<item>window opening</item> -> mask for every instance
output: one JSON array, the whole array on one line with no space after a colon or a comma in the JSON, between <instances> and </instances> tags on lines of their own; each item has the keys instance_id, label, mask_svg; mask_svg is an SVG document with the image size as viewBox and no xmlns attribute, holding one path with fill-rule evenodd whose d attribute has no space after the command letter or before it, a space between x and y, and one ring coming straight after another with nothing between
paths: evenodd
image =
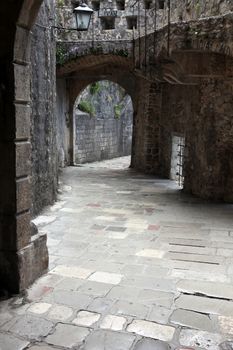
<instances>
[{"instance_id":1,"label":"window opening","mask_svg":"<svg viewBox=\"0 0 233 350\"><path fill-rule=\"evenodd\" d=\"M111 30L115 29L115 18L113 17L101 17L101 24L102 30Z\"/></svg>"},{"instance_id":2,"label":"window opening","mask_svg":"<svg viewBox=\"0 0 233 350\"><path fill-rule=\"evenodd\" d=\"M137 28L137 16L128 16L127 18L126 16L127 25L127 29L132 30L135 28L136 30Z\"/></svg>"},{"instance_id":3,"label":"window opening","mask_svg":"<svg viewBox=\"0 0 233 350\"><path fill-rule=\"evenodd\" d=\"M163 0L158 0L158 8L160 9L164 9L165 5L165 1Z\"/></svg>"},{"instance_id":4,"label":"window opening","mask_svg":"<svg viewBox=\"0 0 233 350\"><path fill-rule=\"evenodd\" d=\"M149 10L150 9L152 4L152 0L144 0L144 5L145 9Z\"/></svg>"},{"instance_id":5,"label":"window opening","mask_svg":"<svg viewBox=\"0 0 233 350\"><path fill-rule=\"evenodd\" d=\"M92 1L92 7L94 11L99 11L100 7L100 1Z\"/></svg>"},{"instance_id":6,"label":"window opening","mask_svg":"<svg viewBox=\"0 0 233 350\"><path fill-rule=\"evenodd\" d=\"M125 10L125 1L121 0L117 0L116 2L117 10Z\"/></svg>"}]
</instances>

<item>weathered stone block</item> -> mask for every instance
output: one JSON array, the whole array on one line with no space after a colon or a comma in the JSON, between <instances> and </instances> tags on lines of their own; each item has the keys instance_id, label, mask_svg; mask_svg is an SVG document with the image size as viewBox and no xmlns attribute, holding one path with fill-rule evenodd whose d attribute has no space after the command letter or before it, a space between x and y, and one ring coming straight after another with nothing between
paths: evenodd
<instances>
[{"instance_id":1,"label":"weathered stone block","mask_svg":"<svg viewBox=\"0 0 233 350\"><path fill-rule=\"evenodd\" d=\"M231 301L215 299L189 295L181 295L176 301L176 306L180 308L203 313L210 314L229 316L233 315L233 304Z\"/></svg>"},{"instance_id":2,"label":"weathered stone block","mask_svg":"<svg viewBox=\"0 0 233 350\"><path fill-rule=\"evenodd\" d=\"M173 338L175 330L175 328L169 326L157 324L156 323L142 320L134 320L127 328L127 332L132 332L142 336L156 339L164 341L171 341Z\"/></svg>"},{"instance_id":3,"label":"weathered stone block","mask_svg":"<svg viewBox=\"0 0 233 350\"><path fill-rule=\"evenodd\" d=\"M44 234L39 234L33 237L32 243L25 248L18 252L19 266L19 274L20 280L19 289L20 291L25 289L31 284L47 270L48 266L48 252L46 244L47 240L47 236Z\"/></svg>"},{"instance_id":4,"label":"weathered stone block","mask_svg":"<svg viewBox=\"0 0 233 350\"><path fill-rule=\"evenodd\" d=\"M17 141L16 146L16 177L27 176L30 172L31 162L30 160L31 146L29 142L18 143Z\"/></svg>"},{"instance_id":5,"label":"weathered stone block","mask_svg":"<svg viewBox=\"0 0 233 350\"><path fill-rule=\"evenodd\" d=\"M29 342L25 340L20 339L12 335L3 333L0 333L0 349L7 350L22 350L29 345Z\"/></svg>"},{"instance_id":6,"label":"weathered stone block","mask_svg":"<svg viewBox=\"0 0 233 350\"><path fill-rule=\"evenodd\" d=\"M4 330L6 330L16 334L23 337L26 337L32 340L39 340L50 332L54 326L52 322L49 321L42 318L37 317L30 315L25 315L21 317L20 317L12 322L10 322L4 326Z\"/></svg>"},{"instance_id":7,"label":"weathered stone block","mask_svg":"<svg viewBox=\"0 0 233 350\"><path fill-rule=\"evenodd\" d=\"M48 344L50 344L60 346L69 349L76 347L82 343L88 335L90 331L86 328L76 326L72 325L58 323L56 327L54 333L48 336L45 340Z\"/></svg>"},{"instance_id":8,"label":"weathered stone block","mask_svg":"<svg viewBox=\"0 0 233 350\"><path fill-rule=\"evenodd\" d=\"M217 350L219 345L223 339L221 335L217 334L200 331L192 330L190 330L186 329L188 330L183 330L181 331L179 340L181 345L186 346L196 347L203 348L207 348L210 350Z\"/></svg>"},{"instance_id":9,"label":"weathered stone block","mask_svg":"<svg viewBox=\"0 0 233 350\"><path fill-rule=\"evenodd\" d=\"M92 332L87 338L83 350L101 350L105 349L118 350L130 350L135 338L133 335L129 334L115 332L104 330L97 330L99 331Z\"/></svg>"},{"instance_id":10,"label":"weathered stone block","mask_svg":"<svg viewBox=\"0 0 233 350\"><path fill-rule=\"evenodd\" d=\"M30 243L31 233L30 219L31 217L30 212L26 212L26 213L21 214L16 217L16 238L17 236L16 243L16 249L21 249Z\"/></svg>"},{"instance_id":11,"label":"weathered stone block","mask_svg":"<svg viewBox=\"0 0 233 350\"><path fill-rule=\"evenodd\" d=\"M15 60L25 62L30 62L30 32L29 30L18 26L17 28L15 40L14 52L14 56Z\"/></svg>"},{"instance_id":12,"label":"weathered stone block","mask_svg":"<svg viewBox=\"0 0 233 350\"><path fill-rule=\"evenodd\" d=\"M21 10L20 16L18 22L18 24L22 26L23 28L27 28L30 29L38 13L39 8L42 2L42 0L40 0L34 3L35 2L31 2L31 0L26 0L24 3L24 5Z\"/></svg>"},{"instance_id":13,"label":"weathered stone block","mask_svg":"<svg viewBox=\"0 0 233 350\"><path fill-rule=\"evenodd\" d=\"M186 310L176 309L178 310L175 310L170 319L171 323L196 329L198 329L210 332L216 332L217 330L217 326L216 321L212 320L206 315L196 312L194 312Z\"/></svg>"},{"instance_id":14,"label":"weathered stone block","mask_svg":"<svg viewBox=\"0 0 233 350\"><path fill-rule=\"evenodd\" d=\"M30 70L29 66L28 66L17 64L14 65L15 79L15 100L18 101L23 101L27 102L30 101Z\"/></svg>"},{"instance_id":15,"label":"weathered stone block","mask_svg":"<svg viewBox=\"0 0 233 350\"><path fill-rule=\"evenodd\" d=\"M170 348L170 346L166 343L161 341L150 339L142 339L136 344L134 350L169 350Z\"/></svg>"},{"instance_id":16,"label":"weathered stone block","mask_svg":"<svg viewBox=\"0 0 233 350\"><path fill-rule=\"evenodd\" d=\"M19 180L16 182L17 190L16 188L16 193L17 211L18 213L29 209L31 205L31 199L30 184L28 179L21 179L23 180Z\"/></svg>"},{"instance_id":17,"label":"weathered stone block","mask_svg":"<svg viewBox=\"0 0 233 350\"><path fill-rule=\"evenodd\" d=\"M207 282L182 280L177 283L177 289L180 291L190 294L197 294L197 293L212 297L227 299L232 299L233 295L233 286L230 284L219 283L213 282Z\"/></svg>"},{"instance_id":18,"label":"weathered stone block","mask_svg":"<svg viewBox=\"0 0 233 350\"><path fill-rule=\"evenodd\" d=\"M94 325L100 318L101 316L100 314L87 311L80 311L77 315L77 316L72 322L77 325L81 326L90 327Z\"/></svg>"},{"instance_id":19,"label":"weathered stone block","mask_svg":"<svg viewBox=\"0 0 233 350\"><path fill-rule=\"evenodd\" d=\"M28 106L27 105L15 104L16 114L16 138L17 140L21 139L25 139L30 137L30 118L31 108Z\"/></svg>"}]
</instances>

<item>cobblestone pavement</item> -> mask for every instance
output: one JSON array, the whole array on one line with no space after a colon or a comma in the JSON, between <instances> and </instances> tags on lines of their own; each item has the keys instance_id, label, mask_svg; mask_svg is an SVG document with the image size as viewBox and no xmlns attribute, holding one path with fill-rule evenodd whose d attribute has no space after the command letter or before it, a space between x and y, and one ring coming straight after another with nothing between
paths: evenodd
<instances>
[{"instance_id":1,"label":"cobblestone pavement","mask_svg":"<svg viewBox=\"0 0 233 350\"><path fill-rule=\"evenodd\" d=\"M61 192L58 202L34 220L40 230L48 232L48 242L50 254L50 271L36 282L23 297L16 297L0 303L0 350L20 350L24 349L39 350L75 349L86 350L159 350L195 348L213 350L218 349L233 350L233 205L205 203L196 198L183 194L173 182L139 174L127 168L129 159L125 157L120 159L65 169L61 181Z\"/></svg>"}]
</instances>

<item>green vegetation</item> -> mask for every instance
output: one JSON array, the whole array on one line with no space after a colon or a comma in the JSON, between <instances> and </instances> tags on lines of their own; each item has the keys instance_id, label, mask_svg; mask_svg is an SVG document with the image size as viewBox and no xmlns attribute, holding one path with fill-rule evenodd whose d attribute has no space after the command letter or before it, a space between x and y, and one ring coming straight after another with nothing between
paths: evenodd
<instances>
[{"instance_id":1,"label":"green vegetation","mask_svg":"<svg viewBox=\"0 0 233 350\"><path fill-rule=\"evenodd\" d=\"M199 17L200 17L201 11L201 5L199 1L200 0L198 0L196 4L195 5L194 10L195 8L196 16Z\"/></svg>"},{"instance_id":2,"label":"green vegetation","mask_svg":"<svg viewBox=\"0 0 233 350\"><path fill-rule=\"evenodd\" d=\"M128 57L129 54L127 50L121 49L119 50L115 50L114 54L120 56L124 57Z\"/></svg>"},{"instance_id":3,"label":"green vegetation","mask_svg":"<svg viewBox=\"0 0 233 350\"><path fill-rule=\"evenodd\" d=\"M95 108L94 107L91 103L90 101L86 100L81 100L78 105L78 109L89 114L91 115L89 116L94 116L95 112Z\"/></svg>"},{"instance_id":4,"label":"green vegetation","mask_svg":"<svg viewBox=\"0 0 233 350\"><path fill-rule=\"evenodd\" d=\"M96 94L100 91L101 87L99 82L94 82L96 83L92 83L90 87L90 93L91 95L95 95Z\"/></svg>"},{"instance_id":5,"label":"green vegetation","mask_svg":"<svg viewBox=\"0 0 233 350\"><path fill-rule=\"evenodd\" d=\"M121 115L122 111L122 105L120 104L116 104L114 107L114 109L115 119L119 119Z\"/></svg>"},{"instance_id":6,"label":"green vegetation","mask_svg":"<svg viewBox=\"0 0 233 350\"><path fill-rule=\"evenodd\" d=\"M57 6L59 7L63 7L65 5L65 1L63 0L57 0Z\"/></svg>"},{"instance_id":7,"label":"green vegetation","mask_svg":"<svg viewBox=\"0 0 233 350\"><path fill-rule=\"evenodd\" d=\"M100 46L98 46L94 48L93 47L89 49L90 54L96 55L101 54L103 54L103 48Z\"/></svg>"},{"instance_id":8,"label":"green vegetation","mask_svg":"<svg viewBox=\"0 0 233 350\"><path fill-rule=\"evenodd\" d=\"M65 63L66 59L66 52L65 50L62 46L58 45L57 44L56 51L56 64L59 65L63 65Z\"/></svg>"}]
</instances>

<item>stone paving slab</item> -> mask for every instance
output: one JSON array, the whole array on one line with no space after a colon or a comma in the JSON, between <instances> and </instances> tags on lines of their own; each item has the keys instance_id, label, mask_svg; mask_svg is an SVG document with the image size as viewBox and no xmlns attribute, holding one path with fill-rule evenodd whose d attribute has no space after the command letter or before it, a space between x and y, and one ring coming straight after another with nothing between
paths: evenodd
<instances>
[{"instance_id":1,"label":"stone paving slab","mask_svg":"<svg viewBox=\"0 0 233 350\"><path fill-rule=\"evenodd\" d=\"M88 310L99 313L104 313L108 311L113 306L114 302L114 300L112 300L105 298L96 298L89 304L88 309Z\"/></svg>"},{"instance_id":2,"label":"stone paving slab","mask_svg":"<svg viewBox=\"0 0 233 350\"><path fill-rule=\"evenodd\" d=\"M150 311L147 317L146 318L147 320L155 322L162 324L167 324L169 320L169 318L172 312L172 310L161 306L153 306Z\"/></svg>"},{"instance_id":3,"label":"stone paving slab","mask_svg":"<svg viewBox=\"0 0 233 350\"><path fill-rule=\"evenodd\" d=\"M176 301L175 305L179 308L200 312L208 314L212 314L228 316L232 316L233 314L233 302L229 301L211 298L202 297L189 295L181 295Z\"/></svg>"},{"instance_id":4,"label":"stone paving slab","mask_svg":"<svg viewBox=\"0 0 233 350\"><path fill-rule=\"evenodd\" d=\"M147 274L141 274L141 276L136 275L138 276L129 277L126 279L122 280L121 284L123 285L127 285L136 288L140 288L147 289L165 291L172 291L176 290L174 281L170 280L172 279L159 278L153 277L155 278L151 278L151 276L147 276Z\"/></svg>"},{"instance_id":5,"label":"stone paving slab","mask_svg":"<svg viewBox=\"0 0 233 350\"><path fill-rule=\"evenodd\" d=\"M118 350L131 350L132 348L132 344L133 344L135 340L135 336L131 335L132 334L121 333L105 330L98 330L96 331L91 333L86 339L85 344L79 349L82 350L101 350L105 349Z\"/></svg>"},{"instance_id":6,"label":"stone paving slab","mask_svg":"<svg viewBox=\"0 0 233 350\"><path fill-rule=\"evenodd\" d=\"M30 344L29 341L23 340L16 337L12 335L0 332L0 350L22 350L24 349Z\"/></svg>"},{"instance_id":7,"label":"stone paving slab","mask_svg":"<svg viewBox=\"0 0 233 350\"><path fill-rule=\"evenodd\" d=\"M50 320L59 321L67 321L72 318L72 317L74 313L73 309L69 307L62 305L53 305L51 309L49 311L47 316Z\"/></svg>"},{"instance_id":8,"label":"stone paving slab","mask_svg":"<svg viewBox=\"0 0 233 350\"><path fill-rule=\"evenodd\" d=\"M229 317L223 316L219 316L218 318L219 328L220 326L220 331L225 334L229 334L232 338L233 336L233 316L227 316Z\"/></svg>"},{"instance_id":9,"label":"stone paving slab","mask_svg":"<svg viewBox=\"0 0 233 350\"><path fill-rule=\"evenodd\" d=\"M87 281L84 280L79 278L69 277L67 278L63 278L58 282L55 284L54 289L55 290L60 290L75 291Z\"/></svg>"},{"instance_id":10,"label":"stone paving slab","mask_svg":"<svg viewBox=\"0 0 233 350\"><path fill-rule=\"evenodd\" d=\"M208 255L200 254L181 253L179 252L170 252L165 255L165 258L175 260L196 262L207 263L215 265L218 265L224 263L224 257Z\"/></svg>"},{"instance_id":11,"label":"stone paving slab","mask_svg":"<svg viewBox=\"0 0 233 350\"><path fill-rule=\"evenodd\" d=\"M88 278L88 280L93 281L100 282L108 284L112 284L114 285L119 284L123 276L124 275L112 273L100 271L98 271L94 273Z\"/></svg>"},{"instance_id":12,"label":"stone paving slab","mask_svg":"<svg viewBox=\"0 0 233 350\"><path fill-rule=\"evenodd\" d=\"M78 311L77 317L71 322L74 324L75 324L79 326L90 327L94 325L100 319L101 315L97 313L86 311L80 311L79 313Z\"/></svg>"},{"instance_id":13,"label":"stone paving slab","mask_svg":"<svg viewBox=\"0 0 233 350\"><path fill-rule=\"evenodd\" d=\"M89 282L85 282L82 286L81 285L78 289L79 292L82 293L89 295L94 296L102 297L108 294L113 287L113 285L111 284L97 282L91 281L87 281Z\"/></svg>"},{"instance_id":14,"label":"stone paving slab","mask_svg":"<svg viewBox=\"0 0 233 350\"><path fill-rule=\"evenodd\" d=\"M170 276L171 278L175 278L177 280L182 279L191 280L196 279L194 280L202 281L213 282L230 284L232 282L228 272L228 276L227 274L226 268L222 273L211 271L213 272L204 271L198 270L200 271L194 271L193 269L177 268L179 269L174 269L170 272Z\"/></svg>"},{"instance_id":15,"label":"stone paving slab","mask_svg":"<svg viewBox=\"0 0 233 350\"><path fill-rule=\"evenodd\" d=\"M212 320L209 315L191 311L180 309L176 309L178 310L175 310L170 318L170 323L175 324L183 326L190 328L202 330L209 332L219 332L219 328L217 325L217 319L212 318Z\"/></svg>"},{"instance_id":16,"label":"stone paving slab","mask_svg":"<svg viewBox=\"0 0 233 350\"><path fill-rule=\"evenodd\" d=\"M4 326L2 329L6 331L10 332L19 336L25 337L31 340L41 340L42 337L47 336L52 329L53 329L54 325L51 321L41 318L30 315L26 315L24 316L15 318Z\"/></svg>"},{"instance_id":17,"label":"stone paving slab","mask_svg":"<svg viewBox=\"0 0 233 350\"><path fill-rule=\"evenodd\" d=\"M139 294L137 300L147 305L154 305L163 306L169 308L170 308L173 302L174 296L174 294L172 293L165 292L161 291L157 291L146 289L145 290L143 289Z\"/></svg>"},{"instance_id":18,"label":"stone paving slab","mask_svg":"<svg viewBox=\"0 0 233 350\"><path fill-rule=\"evenodd\" d=\"M228 299L233 300L233 285L231 284L216 283L197 281L192 281L182 280L177 283L177 288L178 290L189 294L193 294L197 293L205 295L224 299Z\"/></svg>"},{"instance_id":19,"label":"stone paving slab","mask_svg":"<svg viewBox=\"0 0 233 350\"><path fill-rule=\"evenodd\" d=\"M170 346L166 343L161 341L150 339L143 339L136 343L134 350L169 350L170 348Z\"/></svg>"},{"instance_id":20,"label":"stone paving slab","mask_svg":"<svg viewBox=\"0 0 233 350\"><path fill-rule=\"evenodd\" d=\"M50 309L52 305L48 303L36 303L32 304L29 308L28 306L27 312L33 313L38 315L42 315L46 313Z\"/></svg>"},{"instance_id":21,"label":"stone paving slab","mask_svg":"<svg viewBox=\"0 0 233 350\"><path fill-rule=\"evenodd\" d=\"M10 312L6 311L4 311L0 310L0 326L4 325L6 323L11 320L13 316L12 315Z\"/></svg>"},{"instance_id":22,"label":"stone paving slab","mask_svg":"<svg viewBox=\"0 0 233 350\"><path fill-rule=\"evenodd\" d=\"M84 328L72 325L63 324L59 323L56 327L54 332L46 337L45 340L47 343L52 345L64 347L67 349L71 349L81 344L89 334L89 330L86 328Z\"/></svg>"},{"instance_id":23,"label":"stone paving slab","mask_svg":"<svg viewBox=\"0 0 233 350\"><path fill-rule=\"evenodd\" d=\"M76 278L85 279L89 277L92 273L93 271L79 267L73 266L67 266L59 265L54 268L54 269L50 271L51 274L55 274L66 277L72 277ZM70 254L70 249L69 251L69 256ZM64 252L64 249L63 250Z\"/></svg>"},{"instance_id":24,"label":"stone paving slab","mask_svg":"<svg viewBox=\"0 0 233 350\"><path fill-rule=\"evenodd\" d=\"M110 310L113 314L122 315L128 315L133 317L137 317L146 318L149 312L149 307L140 303L132 302L132 300L128 301L124 300L117 300L114 304Z\"/></svg>"},{"instance_id":25,"label":"stone paving slab","mask_svg":"<svg viewBox=\"0 0 233 350\"><path fill-rule=\"evenodd\" d=\"M156 323L142 320L135 320L127 327L127 331L130 332L135 333L142 336L170 342L173 338L176 329L170 326L161 325Z\"/></svg>"},{"instance_id":26,"label":"stone paving slab","mask_svg":"<svg viewBox=\"0 0 233 350\"><path fill-rule=\"evenodd\" d=\"M115 331L121 331L124 329L127 322L127 320L125 317L112 315L108 315L104 317L104 318L100 324L100 328L103 329L109 329Z\"/></svg>"},{"instance_id":27,"label":"stone paving slab","mask_svg":"<svg viewBox=\"0 0 233 350\"><path fill-rule=\"evenodd\" d=\"M90 296L74 291L66 291L60 290L56 291L56 289L54 292L47 296L43 297L43 302L45 302L53 304L61 304L79 309L86 309L89 304L91 303L92 299Z\"/></svg>"},{"instance_id":28,"label":"stone paving slab","mask_svg":"<svg viewBox=\"0 0 233 350\"><path fill-rule=\"evenodd\" d=\"M223 341L223 337L221 335L202 331L190 330L186 329L188 330L182 330L180 336L179 340L181 345L190 347L207 349L212 350L219 350L219 344Z\"/></svg>"}]
</instances>

